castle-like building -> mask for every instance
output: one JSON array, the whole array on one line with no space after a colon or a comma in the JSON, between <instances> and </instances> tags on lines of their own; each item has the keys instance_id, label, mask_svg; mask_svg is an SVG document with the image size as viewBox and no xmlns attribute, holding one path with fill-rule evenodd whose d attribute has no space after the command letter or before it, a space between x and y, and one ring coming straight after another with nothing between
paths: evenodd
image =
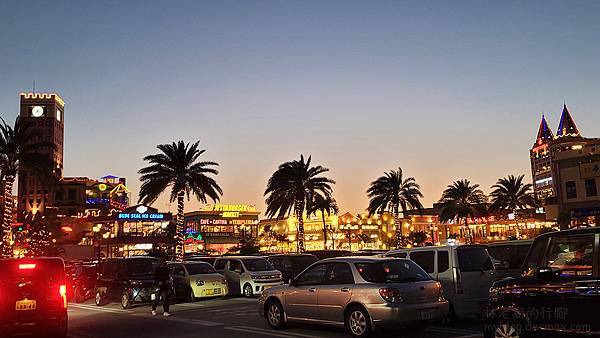
<instances>
[{"instance_id":1,"label":"castle-like building","mask_svg":"<svg viewBox=\"0 0 600 338\"><path fill-rule=\"evenodd\" d=\"M569 110L565 104L562 111L556 135L551 130L544 115L542 117L535 142L530 151L531 167L535 194L542 203L547 219L570 219L575 223L589 223L591 216L597 220L600 215L600 199L597 188L600 183L600 138L589 138L582 136Z\"/></svg>"}]
</instances>

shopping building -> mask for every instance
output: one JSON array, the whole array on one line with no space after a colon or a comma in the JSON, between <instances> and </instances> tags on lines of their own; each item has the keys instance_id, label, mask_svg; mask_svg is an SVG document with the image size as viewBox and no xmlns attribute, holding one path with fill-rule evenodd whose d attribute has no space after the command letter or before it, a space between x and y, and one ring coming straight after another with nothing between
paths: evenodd
<instances>
[{"instance_id":1,"label":"shopping building","mask_svg":"<svg viewBox=\"0 0 600 338\"><path fill-rule=\"evenodd\" d=\"M212 253L225 253L238 246L242 238L248 239L252 238L256 239L259 234L258 226L260 213L254 205L242 204L217 204L213 205L206 205L199 210L185 213L185 253L199 252Z\"/></svg>"},{"instance_id":2,"label":"shopping building","mask_svg":"<svg viewBox=\"0 0 600 338\"><path fill-rule=\"evenodd\" d=\"M583 137L566 105L564 104L556 136L552 132L543 116L535 143L530 152L531 166L535 193L542 203L547 220L566 220L574 225L579 224L598 224L598 218L600 214L600 198L597 187L600 183L600 139Z\"/></svg>"}]
</instances>

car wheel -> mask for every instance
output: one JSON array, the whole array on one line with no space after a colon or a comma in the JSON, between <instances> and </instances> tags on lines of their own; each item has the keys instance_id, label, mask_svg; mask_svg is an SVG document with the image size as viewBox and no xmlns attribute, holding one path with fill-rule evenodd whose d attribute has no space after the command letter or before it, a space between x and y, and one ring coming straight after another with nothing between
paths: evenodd
<instances>
[{"instance_id":1,"label":"car wheel","mask_svg":"<svg viewBox=\"0 0 600 338\"><path fill-rule=\"evenodd\" d=\"M249 298L252 297L253 297L253 290L251 285L247 283L248 284L245 284L243 288L243 292L244 296Z\"/></svg>"},{"instance_id":2,"label":"car wheel","mask_svg":"<svg viewBox=\"0 0 600 338\"><path fill-rule=\"evenodd\" d=\"M371 334L372 330L370 321L370 317L365 309L361 307L356 306L353 307L347 312L345 320L345 325L349 333L354 337L367 337Z\"/></svg>"},{"instance_id":3,"label":"car wheel","mask_svg":"<svg viewBox=\"0 0 600 338\"><path fill-rule=\"evenodd\" d=\"M121 305L123 309L127 309L130 308L131 304L130 297L128 292L123 292L121 299Z\"/></svg>"},{"instance_id":4,"label":"car wheel","mask_svg":"<svg viewBox=\"0 0 600 338\"><path fill-rule=\"evenodd\" d=\"M486 329L485 336L487 338L521 338L525 337L522 331L522 326L518 321L510 320L505 320L492 324L487 331Z\"/></svg>"},{"instance_id":5,"label":"car wheel","mask_svg":"<svg viewBox=\"0 0 600 338\"><path fill-rule=\"evenodd\" d=\"M101 306L105 304L105 302L103 294L99 291L97 291L95 297L95 303L97 306Z\"/></svg>"},{"instance_id":6,"label":"car wheel","mask_svg":"<svg viewBox=\"0 0 600 338\"><path fill-rule=\"evenodd\" d=\"M274 329L283 329L285 326L284 311L282 306L280 302L276 300L272 300L267 303L266 310L266 315L267 321L270 327Z\"/></svg>"}]
</instances>

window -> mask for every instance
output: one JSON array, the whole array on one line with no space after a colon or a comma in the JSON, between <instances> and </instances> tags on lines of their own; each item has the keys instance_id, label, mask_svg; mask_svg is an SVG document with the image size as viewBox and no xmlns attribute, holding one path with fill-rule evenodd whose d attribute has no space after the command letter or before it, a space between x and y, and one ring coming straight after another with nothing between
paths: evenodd
<instances>
[{"instance_id":1,"label":"window","mask_svg":"<svg viewBox=\"0 0 600 338\"><path fill-rule=\"evenodd\" d=\"M410 253L410 259L416 263L428 273L434 273L434 263L435 251L415 251Z\"/></svg>"},{"instance_id":2,"label":"window","mask_svg":"<svg viewBox=\"0 0 600 338\"><path fill-rule=\"evenodd\" d=\"M584 234L586 235L566 236L556 236L552 238L545 266L553 268L560 269L563 276L576 275L592 275L592 270L593 260L594 234Z\"/></svg>"},{"instance_id":3,"label":"window","mask_svg":"<svg viewBox=\"0 0 600 338\"><path fill-rule=\"evenodd\" d=\"M485 247L481 246L481 247L474 246L472 247L463 247L456 249L457 253L460 272L488 271L493 269L493 265L490 257Z\"/></svg>"},{"instance_id":4,"label":"window","mask_svg":"<svg viewBox=\"0 0 600 338\"><path fill-rule=\"evenodd\" d=\"M438 257L438 273L441 273L447 271L449 267L449 252L444 250L439 250L441 251L437 251Z\"/></svg>"},{"instance_id":5,"label":"window","mask_svg":"<svg viewBox=\"0 0 600 338\"><path fill-rule=\"evenodd\" d=\"M178 276L185 276L185 272L184 268L180 265L172 265L171 268L171 274Z\"/></svg>"},{"instance_id":6,"label":"window","mask_svg":"<svg viewBox=\"0 0 600 338\"><path fill-rule=\"evenodd\" d=\"M577 194L576 185L575 181L569 181L565 183L565 185L566 195L568 199L572 199L577 197Z\"/></svg>"},{"instance_id":7,"label":"window","mask_svg":"<svg viewBox=\"0 0 600 338\"><path fill-rule=\"evenodd\" d=\"M521 268L529 250L531 248L531 244L527 244L529 245L517 245L516 248L516 253L515 260L514 264L515 264L514 268L516 269L520 269Z\"/></svg>"},{"instance_id":8,"label":"window","mask_svg":"<svg viewBox=\"0 0 600 338\"><path fill-rule=\"evenodd\" d=\"M231 260L230 263L229 270L231 271L235 271L241 273L245 272L244 271L242 264L239 260Z\"/></svg>"},{"instance_id":9,"label":"window","mask_svg":"<svg viewBox=\"0 0 600 338\"><path fill-rule=\"evenodd\" d=\"M420 267L412 261L408 260L388 260L390 261L355 263L355 266L361 276L365 281L375 283L395 283L431 280L431 277Z\"/></svg>"},{"instance_id":10,"label":"window","mask_svg":"<svg viewBox=\"0 0 600 338\"><path fill-rule=\"evenodd\" d=\"M592 179L586 179L585 182L586 193L586 197L590 197L597 196L597 188L595 178L590 178Z\"/></svg>"},{"instance_id":11,"label":"window","mask_svg":"<svg viewBox=\"0 0 600 338\"><path fill-rule=\"evenodd\" d=\"M295 281L296 285L300 286L313 285L318 285L322 284L324 278L327 270L327 265L323 264L319 264L312 267L300 275Z\"/></svg>"},{"instance_id":12,"label":"window","mask_svg":"<svg viewBox=\"0 0 600 338\"><path fill-rule=\"evenodd\" d=\"M354 284L354 280L351 268L347 263L332 263L327 265L331 267L328 272L325 279L325 284L333 285L344 284Z\"/></svg>"},{"instance_id":13,"label":"window","mask_svg":"<svg viewBox=\"0 0 600 338\"><path fill-rule=\"evenodd\" d=\"M217 259L214 266L216 270L224 270L225 267L228 261L227 259Z\"/></svg>"},{"instance_id":14,"label":"window","mask_svg":"<svg viewBox=\"0 0 600 338\"><path fill-rule=\"evenodd\" d=\"M491 257L497 262L496 267L497 270L504 270L512 268L511 266L512 245L500 245L488 247L488 251Z\"/></svg>"},{"instance_id":15,"label":"window","mask_svg":"<svg viewBox=\"0 0 600 338\"><path fill-rule=\"evenodd\" d=\"M243 260L244 264L249 271L268 271L275 270L275 269L270 262L263 258L254 258L250 259L245 259Z\"/></svg>"},{"instance_id":16,"label":"window","mask_svg":"<svg viewBox=\"0 0 600 338\"><path fill-rule=\"evenodd\" d=\"M190 263L185 265L190 275L207 274L212 274L216 273L215 269L209 264L207 263Z\"/></svg>"},{"instance_id":17,"label":"window","mask_svg":"<svg viewBox=\"0 0 600 338\"><path fill-rule=\"evenodd\" d=\"M76 190L74 189L68 189L68 198L66 198L70 201L72 201L76 199Z\"/></svg>"}]
</instances>

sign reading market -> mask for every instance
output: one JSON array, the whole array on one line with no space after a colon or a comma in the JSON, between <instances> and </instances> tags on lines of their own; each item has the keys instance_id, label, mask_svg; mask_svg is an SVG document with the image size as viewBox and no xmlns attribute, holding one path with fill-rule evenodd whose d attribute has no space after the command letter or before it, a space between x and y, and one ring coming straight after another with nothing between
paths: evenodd
<instances>
[{"instance_id":1,"label":"sign reading market","mask_svg":"<svg viewBox=\"0 0 600 338\"><path fill-rule=\"evenodd\" d=\"M152 222L155 221L159 222L164 221L168 221L172 219L172 213L162 213L157 211L159 210L143 205L138 205L126 209L122 212L117 214L117 221L148 221Z\"/></svg>"}]
</instances>

